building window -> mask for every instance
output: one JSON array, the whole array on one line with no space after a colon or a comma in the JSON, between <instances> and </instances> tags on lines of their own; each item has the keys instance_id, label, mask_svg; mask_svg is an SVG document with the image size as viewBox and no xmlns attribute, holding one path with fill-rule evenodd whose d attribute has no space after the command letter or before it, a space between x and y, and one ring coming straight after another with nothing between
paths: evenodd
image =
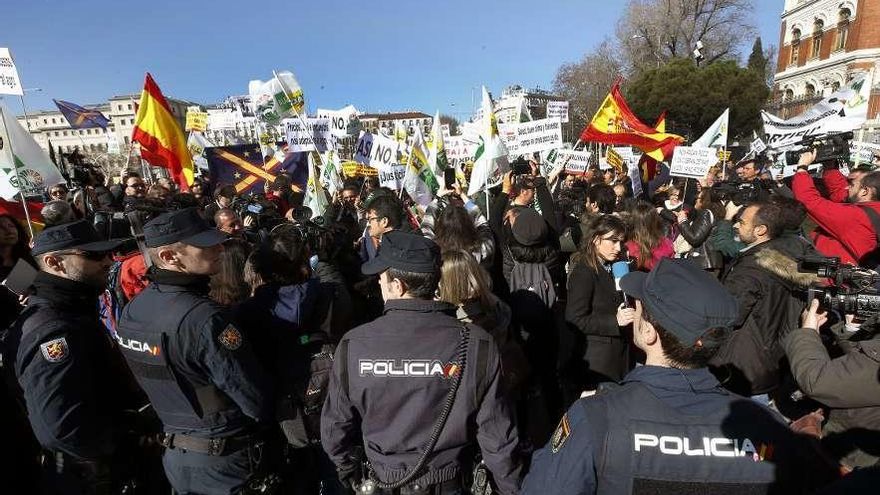
<instances>
[{"instance_id":1,"label":"building window","mask_svg":"<svg viewBox=\"0 0 880 495\"><path fill-rule=\"evenodd\" d=\"M127 107L128 110L132 110L132 104L128 104Z\"/></svg>"},{"instance_id":2,"label":"building window","mask_svg":"<svg viewBox=\"0 0 880 495\"><path fill-rule=\"evenodd\" d=\"M128 136L124 136L125 145L130 145L130 137Z\"/></svg>"},{"instance_id":3,"label":"building window","mask_svg":"<svg viewBox=\"0 0 880 495\"><path fill-rule=\"evenodd\" d=\"M835 50L845 50L851 14L849 9L844 8L840 10L839 14L837 30L837 35L835 45Z\"/></svg>"},{"instance_id":4,"label":"building window","mask_svg":"<svg viewBox=\"0 0 880 495\"><path fill-rule=\"evenodd\" d=\"M823 28L824 30L824 24L822 20L816 19L814 23L814 27L812 43L812 50L811 54L812 58L818 58L820 54L822 38Z\"/></svg>"},{"instance_id":5,"label":"building window","mask_svg":"<svg viewBox=\"0 0 880 495\"><path fill-rule=\"evenodd\" d=\"M785 90L784 95L783 97L784 101L790 101L794 98L794 94L793 90L789 88Z\"/></svg>"},{"instance_id":6,"label":"building window","mask_svg":"<svg viewBox=\"0 0 880 495\"><path fill-rule=\"evenodd\" d=\"M809 98L815 96L816 91L814 85L808 83L805 87L805 95Z\"/></svg>"},{"instance_id":7,"label":"building window","mask_svg":"<svg viewBox=\"0 0 880 495\"><path fill-rule=\"evenodd\" d=\"M56 119L54 118L52 118L52 124L56 124Z\"/></svg>"},{"instance_id":8,"label":"building window","mask_svg":"<svg viewBox=\"0 0 880 495\"><path fill-rule=\"evenodd\" d=\"M791 50L790 65L797 66L799 61L799 55L800 41L801 33L799 29L794 29L792 32Z\"/></svg>"},{"instance_id":9,"label":"building window","mask_svg":"<svg viewBox=\"0 0 880 495\"><path fill-rule=\"evenodd\" d=\"M67 136L68 134L69 133L65 130L66 131L62 131L63 135L63 136Z\"/></svg>"},{"instance_id":10,"label":"building window","mask_svg":"<svg viewBox=\"0 0 880 495\"><path fill-rule=\"evenodd\" d=\"M836 81L831 84L832 92L835 92L839 90L840 88L840 82Z\"/></svg>"}]
</instances>

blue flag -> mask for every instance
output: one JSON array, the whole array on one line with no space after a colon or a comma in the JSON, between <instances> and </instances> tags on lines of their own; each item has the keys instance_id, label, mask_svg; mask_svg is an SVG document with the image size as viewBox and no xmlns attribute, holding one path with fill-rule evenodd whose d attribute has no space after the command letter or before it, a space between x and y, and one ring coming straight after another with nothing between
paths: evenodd
<instances>
[{"instance_id":1,"label":"blue flag","mask_svg":"<svg viewBox=\"0 0 880 495\"><path fill-rule=\"evenodd\" d=\"M99 110L89 110L72 103L60 100L53 100L54 102L69 123L72 128L76 129L100 127L106 129L110 122Z\"/></svg>"},{"instance_id":2,"label":"blue flag","mask_svg":"<svg viewBox=\"0 0 880 495\"><path fill-rule=\"evenodd\" d=\"M234 185L238 194L260 193L264 192L267 181L271 183L279 173L283 173L282 164L273 157L263 158L259 144L245 144L241 145L205 148L204 152L212 180L216 188L220 185Z\"/></svg>"}]
</instances>

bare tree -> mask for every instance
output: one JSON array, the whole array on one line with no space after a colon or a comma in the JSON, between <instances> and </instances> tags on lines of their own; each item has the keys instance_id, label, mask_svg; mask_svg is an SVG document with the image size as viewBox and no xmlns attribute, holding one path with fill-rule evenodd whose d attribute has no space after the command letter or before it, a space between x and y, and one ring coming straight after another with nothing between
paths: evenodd
<instances>
[{"instance_id":1,"label":"bare tree","mask_svg":"<svg viewBox=\"0 0 880 495\"><path fill-rule=\"evenodd\" d=\"M575 130L580 129L589 122L607 94L616 79L622 74L624 69L621 60L610 40L605 39L593 52L586 55L578 62L563 64L557 71L553 85L554 92L570 101L569 116Z\"/></svg>"},{"instance_id":2,"label":"bare tree","mask_svg":"<svg viewBox=\"0 0 880 495\"><path fill-rule=\"evenodd\" d=\"M658 66L672 58L689 58L699 41L703 44L702 52L704 63L710 63L720 59L737 57L740 45L753 39L756 31L753 21L753 8L751 0L629 0L617 27L617 38L627 65L637 71Z\"/></svg>"}]
</instances>

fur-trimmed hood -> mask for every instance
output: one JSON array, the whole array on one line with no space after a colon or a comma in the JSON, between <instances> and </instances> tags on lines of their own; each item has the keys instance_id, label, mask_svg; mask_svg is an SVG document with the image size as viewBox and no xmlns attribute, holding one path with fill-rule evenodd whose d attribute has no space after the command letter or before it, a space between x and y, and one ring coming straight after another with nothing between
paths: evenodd
<instances>
[{"instance_id":1,"label":"fur-trimmed hood","mask_svg":"<svg viewBox=\"0 0 880 495\"><path fill-rule=\"evenodd\" d=\"M813 284L821 283L824 280L813 273L798 272L798 262L793 258L775 249L765 248L755 253L756 262L759 266L782 279L800 287L807 287Z\"/></svg>"}]
</instances>

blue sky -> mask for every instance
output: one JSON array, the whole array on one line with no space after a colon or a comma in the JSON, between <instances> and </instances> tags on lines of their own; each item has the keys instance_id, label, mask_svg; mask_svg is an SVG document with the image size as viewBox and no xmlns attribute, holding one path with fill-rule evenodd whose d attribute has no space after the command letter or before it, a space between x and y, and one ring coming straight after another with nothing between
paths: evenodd
<instances>
[{"instance_id":1,"label":"blue sky","mask_svg":"<svg viewBox=\"0 0 880 495\"><path fill-rule=\"evenodd\" d=\"M104 102L111 95L141 92L144 73L150 70L165 94L202 103L215 103L227 95L246 93L249 79L270 79L273 69L293 71L303 87L309 108L338 108L350 103L363 111L416 110L457 114L460 118L470 113L472 92L478 100L481 83L496 93L511 83L550 88L556 69L564 62L577 60L607 36L613 36L616 21L623 9L624 0L479 1L340 1L194 1L19 0L0 17L0 46L11 48L25 88L43 88L27 95L28 109L53 109L52 97L84 104ZM766 46L777 43L783 0L756 0L755 22ZM18 102L9 102L13 109L20 110Z\"/></svg>"}]
</instances>

